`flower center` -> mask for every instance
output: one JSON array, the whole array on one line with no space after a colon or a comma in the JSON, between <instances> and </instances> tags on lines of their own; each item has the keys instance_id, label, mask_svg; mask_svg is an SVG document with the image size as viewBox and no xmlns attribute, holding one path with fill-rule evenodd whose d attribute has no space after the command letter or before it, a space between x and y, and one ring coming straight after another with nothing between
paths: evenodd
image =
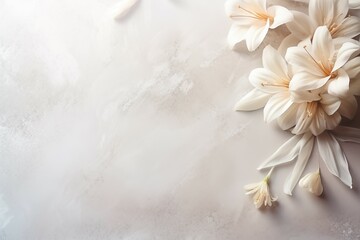
<instances>
[{"instance_id":1,"label":"flower center","mask_svg":"<svg viewBox=\"0 0 360 240\"><path fill-rule=\"evenodd\" d=\"M330 26L328 26L329 31L331 35L332 36L333 36L338 32L340 25L335 24L337 23L334 23L330 24Z\"/></svg>"},{"instance_id":2,"label":"flower center","mask_svg":"<svg viewBox=\"0 0 360 240\"><path fill-rule=\"evenodd\" d=\"M337 77L338 74L336 70L335 72L332 71L333 67L333 64L330 60L327 65L327 66L323 63L321 61L317 61L309 52L306 48L306 46L304 46L304 49L306 52L310 57L314 63L318 66L325 76L330 76L330 78L334 78Z\"/></svg>"},{"instance_id":3,"label":"flower center","mask_svg":"<svg viewBox=\"0 0 360 240\"><path fill-rule=\"evenodd\" d=\"M229 17L236 18L251 18L258 19L263 21L267 21L269 19L272 23L274 19L274 17L267 15L269 14L258 12L252 11L244 8L239 5L238 8L241 9L246 12L250 14L251 15L232 15Z\"/></svg>"},{"instance_id":4,"label":"flower center","mask_svg":"<svg viewBox=\"0 0 360 240\"><path fill-rule=\"evenodd\" d=\"M311 102L307 103L307 107L306 109L307 115L309 118L313 117L313 116L316 112L317 111L318 103L317 101L313 101L315 102Z\"/></svg>"}]
</instances>

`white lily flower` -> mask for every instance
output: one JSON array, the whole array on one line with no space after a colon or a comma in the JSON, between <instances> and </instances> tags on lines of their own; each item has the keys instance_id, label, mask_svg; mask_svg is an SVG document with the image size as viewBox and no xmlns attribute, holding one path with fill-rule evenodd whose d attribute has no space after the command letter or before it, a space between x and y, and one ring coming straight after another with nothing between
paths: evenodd
<instances>
[{"instance_id":1,"label":"white lily flower","mask_svg":"<svg viewBox=\"0 0 360 240\"><path fill-rule=\"evenodd\" d=\"M266 122L270 122L277 118L282 129L288 129L295 124L295 118L290 118L289 114L284 114L287 110L294 111L293 103L289 89L289 85L291 78L286 61L282 57L279 52L269 45L263 50L263 68L254 69L250 74L249 79L251 84L256 88L238 102L235 107L235 110L240 111L249 111L258 109L264 107L264 118Z\"/></svg>"},{"instance_id":2,"label":"white lily flower","mask_svg":"<svg viewBox=\"0 0 360 240\"><path fill-rule=\"evenodd\" d=\"M291 91L289 87L292 81L292 74L281 54L269 45L263 50L263 64L264 68L257 68L250 73L249 79L255 89L243 97L235 106L235 110L240 111L249 111L256 110L265 106L264 111L264 118L266 122L270 122L276 119L280 127L284 130L294 127L291 132L298 135L309 132L316 136L327 129L330 130L338 126L341 120L342 115L350 119L354 117L357 109L357 101L352 95L342 99L322 91Z\"/></svg>"},{"instance_id":3,"label":"white lily flower","mask_svg":"<svg viewBox=\"0 0 360 240\"><path fill-rule=\"evenodd\" d=\"M322 194L323 190L319 168L316 172L312 172L307 174L302 178L301 178L299 182L299 186L303 188L316 195L316 196L320 196Z\"/></svg>"},{"instance_id":4,"label":"white lily flower","mask_svg":"<svg viewBox=\"0 0 360 240\"><path fill-rule=\"evenodd\" d=\"M340 48L336 49L334 42L327 27L323 26L316 29L313 39L312 44L304 47L293 47L289 48L286 54L286 59L293 67L295 73L290 84L290 89L294 91L307 91L318 90L326 85L327 90L329 94L340 97L348 96L350 80L349 74L352 75L351 70L347 73L346 63L350 62L354 66L360 65L360 58L356 58L352 61L353 55L359 51L360 49L359 45L349 42L342 44Z\"/></svg>"},{"instance_id":5,"label":"white lily flower","mask_svg":"<svg viewBox=\"0 0 360 240\"><path fill-rule=\"evenodd\" d=\"M272 168L262 181L258 183L255 183L249 184L244 187L247 195L253 195L254 206L255 205L257 209L264 205L265 207L267 206L271 207L273 202L277 200L277 198L273 197L270 195L269 182L271 174L273 170L273 168Z\"/></svg>"},{"instance_id":6,"label":"white lily flower","mask_svg":"<svg viewBox=\"0 0 360 240\"><path fill-rule=\"evenodd\" d=\"M296 11L292 11L294 19L292 22L287 23L287 26L291 33L291 34L284 39L281 44L280 49L285 49L291 46L296 46L300 41L300 44L313 38L314 33L319 26L326 26L333 38L344 37L351 39L360 34L360 18L353 16L348 16L349 4L346 0L309 0L309 15ZM355 7L359 7L358 0L351 1L350 6Z\"/></svg>"},{"instance_id":7,"label":"white lily flower","mask_svg":"<svg viewBox=\"0 0 360 240\"><path fill-rule=\"evenodd\" d=\"M274 29L281 25L292 21L293 17L290 11L281 6L272 6L266 9L266 0L228 0L225 5L226 13L234 22L228 34L228 41L231 48L233 48L236 44L246 40L246 44L249 51L255 51L263 41L269 29Z\"/></svg>"}]
</instances>

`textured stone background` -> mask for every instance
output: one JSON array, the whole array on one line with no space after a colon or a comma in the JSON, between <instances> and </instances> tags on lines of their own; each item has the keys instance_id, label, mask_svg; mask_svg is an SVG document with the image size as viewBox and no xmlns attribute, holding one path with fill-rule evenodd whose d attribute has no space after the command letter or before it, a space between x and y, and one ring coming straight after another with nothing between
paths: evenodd
<instances>
[{"instance_id":1,"label":"textured stone background","mask_svg":"<svg viewBox=\"0 0 360 240\"><path fill-rule=\"evenodd\" d=\"M262 112L238 113L233 111L233 104L252 87L247 80L250 69L261 66L262 48L270 43L276 47L286 34L285 27L273 32L259 50L253 53L228 50L226 37L230 24L224 13L224 0L142 0L123 21L114 21L111 14L117 0L0 0L0 194L8 206L12 220L0 233L0 240L126 239L130 240L165 239L207 240L224 239L360 239L360 176L359 145L344 144L354 180L354 189L350 190L328 172L315 151L306 171L314 170L319 162L322 168L325 193L323 198L317 198L297 188L292 198L282 194L282 184L292 165L279 168L272 179L272 193L279 197L279 203L274 209L256 210L242 189L244 184L260 180L263 174L256 171L256 167L290 136L272 124L268 125L262 121ZM284 1L275 1L300 10L305 6ZM360 126L359 116L353 124Z\"/></svg>"}]
</instances>

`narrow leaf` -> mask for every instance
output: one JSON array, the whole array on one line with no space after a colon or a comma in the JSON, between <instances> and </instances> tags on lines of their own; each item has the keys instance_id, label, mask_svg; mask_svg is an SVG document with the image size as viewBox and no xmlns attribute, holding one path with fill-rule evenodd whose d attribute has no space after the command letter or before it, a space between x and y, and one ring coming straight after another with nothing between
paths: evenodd
<instances>
[{"instance_id":1,"label":"narrow leaf","mask_svg":"<svg viewBox=\"0 0 360 240\"><path fill-rule=\"evenodd\" d=\"M284 189L284 193L289 194L287 195L292 195L292 191L296 185L300 178L306 166L311 155L314 144L314 137L312 136L308 139L307 139L306 143L300 150L298 158L292 172L287 178L285 182Z\"/></svg>"},{"instance_id":2,"label":"narrow leaf","mask_svg":"<svg viewBox=\"0 0 360 240\"><path fill-rule=\"evenodd\" d=\"M347 159L341 147L335 138L331 133L325 132L317 137L317 142L319 150L320 155L324 161L328 169L331 173L339 178L343 183L352 188L352 178L349 169Z\"/></svg>"},{"instance_id":3,"label":"narrow leaf","mask_svg":"<svg viewBox=\"0 0 360 240\"><path fill-rule=\"evenodd\" d=\"M302 135L296 135L291 138L286 142L273 154L256 169L260 170L271 167L275 166L289 162L293 160L298 156L299 152L304 146L312 135L310 134L306 134Z\"/></svg>"}]
</instances>

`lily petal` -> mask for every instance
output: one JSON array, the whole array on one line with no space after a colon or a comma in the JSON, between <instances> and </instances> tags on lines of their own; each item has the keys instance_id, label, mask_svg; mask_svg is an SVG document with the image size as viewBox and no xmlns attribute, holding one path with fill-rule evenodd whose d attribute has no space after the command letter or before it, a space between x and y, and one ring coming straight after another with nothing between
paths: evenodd
<instances>
[{"instance_id":1,"label":"lily petal","mask_svg":"<svg viewBox=\"0 0 360 240\"><path fill-rule=\"evenodd\" d=\"M286 24L286 25L290 32L300 40L303 40L313 35L315 28L308 15L298 11L292 11L293 16L294 20Z\"/></svg>"},{"instance_id":2,"label":"lily petal","mask_svg":"<svg viewBox=\"0 0 360 240\"><path fill-rule=\"evenodd\" d=\"M317 76L324 77L324 75L323 71L319 68L317 64L314 64L313 60L306 51L303 47L289 47L287 51L285 57L286 61L292 65L294 69L294 73L295 72L305 71Z\"/></svg>"},{"instance_id":3,"label":"lily petal","mask_svg":"<svg viewBox=\"0 0 360 240\"><path fill-rule=\"evenodd\" d=\"M287 130L294 126L296 123L296 115L298 108L298 104L294 103L288 108L288 110L283 113L277 120L278 124L282 130Z\"/></svg>"},{"instance_id":4,"label":"lily petal","mask_svg":"<svg viewBox=\"0 0 360 240\"><path fill-rule=\"evenodd\" d=\"M342 37L353 38L358 35L360 34L360 30L359 32L360 26L360 19L357 17L353 16L349 16L341 23L336 31L333 35L333 37Z\"/></svg>"},{"instance_id":5,"label":"lily petal","mask_svg":"<svg viewBox=\"0 0 360 240\"><path fill-rule=\"evenodd\" d=\"M323 91L321 88L317 90L312 90L310 91L306 90L298 91L300 90L294 91L292 91L291 94L292 100L297 103L301 103L317 101L321 100L321 92Z\"/></svg>"},{"instance_id":6,"label":"lily petal","mask_svg":"<svg viewBox=\"0 0 360 240\"><path fill-rule=\"evenodd\" d=\"M318 107L317 113L313 118L311 124L309 128L313 135L317 136L321 134L322 132L326 130L327 124L327 120L326 116L327 116L323 108L322 107Z\"/></svg>"},{"instance_id":7,"label":"lily petal","mask_svg":"<svg viewBox=\"0 0 360 240\"><path fill-rule=\"evenodd\" d=\"M304 170L311 155L314 144L314 137L311 136L306 143L300 150L299 155L292 172L287 178L284 185L284 193L290 195L292 195L292 191L296 185L300 178Z\"/></svg>"},{"instance_id":8,"label":"lily petal","mask_svg":"<svg viewBox=\"0 0 360 240\"><path fill-rule=\"evenodd\" d=\"M337 77L331 80L328 85L328 93L332 95L342 97L346 96L349 92L349 85L350 81L349 77L345 71L346 70L340 69L339 68Z\"/></svg>"},{"instance_id":9,"label":"lily petal","mask_svg":"<svg viewBox=\"0 0 360 240\"><path fill-rule=\"evenodd\" d=\"M358 79L353 79L356 81L351 81L350 84L350 92L351 94L356 96L360 96L360 76L358 77L356 78Z\"/></svg>"},{"instance_id":10,"label":"lily petal","mask_svg":"<svg viewBox=\"0 0 360 240\"><path fill-rule=\"evenodd\" d=\"M339 98L331 95L329 94L322 94L321 97L321 103L323 108L327 115L333 115L339 108L341 104L341 102Z\"/></svg>"},{"instance_id":11,"label":"lily petal","mask_svg":"<svg viewBox=\"0 0 360 240\"><path fill-rule=\"evenodd\" d=\"M269 18L264 26L252 25L249 29L247 33L246 42L247 47L249 51L253 51L257 49L263 41L268 31L270 23Z\"/></svg>"},{"instance_id":12,"label":"lily petal","mask_svg":"<svg viewBox=\"0 0 360 240\"><path fill-rule=\"evenodd\" d=\"M262 58L264 68L268 69L277 74L280 78L287 79L289 78L288 73L288 69L287 64L284 59L276 49L275 49L270 45L269 45L264 48Z\"/></svg>"},{"instance_id":13,"label":"lily petal","mask_svg":"<svg viewBox=\"0 0 360 240\"><path fill-rule=\"evenodd\" d=\"M330 78L330 76L323 77L319 77L306 72L299 72L294 75L291 81L289 86L290 90L297 91L318 89L322 87L327 83Z\"/></svg>"},{"instance_id":14,"label":"lily petal","mask_svg":"<svg viewBox=\"0 0 360 240\"><path fill-rule=\"evenodd\" d=\"M326 128L323 130L327 129L328 130L332 130L336 128L340 123L342 118L341 117L340 113L338 112L337 112L330 116L326 115L325 114L325 118ZM319 135L318 133L317 135Z\"/></svg>"},{"instance_id":15,"label":"lily petal","mask_svg":"<svg viewBox=\"0 0 360 240\"><path fill-rule=\"evenodd\" d=\"M360 9L360 1L358 0L349 0L349 8L354 9Z\"/></svg>"},{"instance_id":16,"label":"lily petal","mask_svg":"<svg viewBox=\"0 0 360 240\"><path fill-rule=\"evenodd\" d=\"M345 42L339 50L337 54L337 58L332 71L334 72L335 71L339 69L345 65L353 54L360 50L360 49L359 45L351 43L352 42Z\"/></svg>"},{"instance_id":17,"label":"lily petal","mask_svg":"<svg viewBox=\"0 0 360 240\"><path fill-rule=\"evenodd\" d=\"M313 18L318 26L322 26L332 21L333 17L334 9L334 4L332 0L313 0L309 1L309 14L312 20Z\"/></svg>"},{"instance_id":18,"label":"lily petal","mask_svg":"<svg viewBox=\"0 0 360 240\"><path fill-rule=\"evenodd\" d=\"M333 41L329 31L327 27L326 26L322 26L317 28L314 34L312 45L312 50L315 55L322 64L326 64L328 65L329 59L332 59L335 50ZM329 68L329 66L324 67ZM330 0L325 0L328 1Z\"/></svg>"},{"instance_id":19,"label":"lily petal","mask_svg":"<svg viewBox=\"0 0 360 240\"><path fill-rule=\"evenodd\" d=\"M276 74L269 70L265 68L257 68L252 71L249 76L249 80L252 85L257 88L266 93L270 93L272 94L277 93L282 90L287 90L286 85L281 84L279 78Z\"/></svg>"},{"instance_id":20,"label":"lily petal","mask_svg":"<svg viewBox=\"0 0 360 240\"><path fill-rule=\"evenodd\" d=\"M282 40L278 49L278 53L279 52L281 56L285 56L288 48L296 46L299 42L299 40L294 34L290 34Z\"/></svg>"},{"instance_id":21,"label":"lily petal","mask_svg":"<svg viewBox=\"0 0 360 240\"><path fill-rule=\"evenodd\" d=\"M266 122L270 122L281 116L284 112L286 112L293 103L290 98L289 93L290 92L280 92L271 97L265 106L264 111L264 121Z\"/></svg>"},{"instance_id":22,"label":"lily petal","mask_svg":"<svg viewBox=\"0 0 360 240\"><path fill-rule=\"evenodd\" d=\"M289 22L293 20L293 16L292 14L289 10L284 7L280 6L272 6L267 9L268 14L274 18L274 19L271 25L270 26L271 29L274 29L281 25L282 25Z\"/></svg>"},{"instance_id":23,"label":"lily petal","mask_svg":"<svg viewBox=\"0 0 360 240\"><path fill-rule=\"evenodd\" d=\"M352 119L355 117L357 111L358 105L356 98L354 96L350 96L341 100L341 105L339 109L339 113L343 116L351 120Z\"/></svg>"},{"instance_id":24,"label":"lily petal","mask_svg":"<svg viewBox=\"0 0 360 240\"><path fill-rule=\"evenodd\" d=\"M349 76L351 78L355 78L360 72L360 57L356 57L347 62L343 67L343 68Z\"/></svg>"},{"instance_id":25,"label":"lily petal","mask_svg":"<svg viewBox=\"0 0 360 240\"><path fill-rule=\"evenodd\" d=\"M295 126L292 130L291 132L294 134L299 135L297 134L302 134L308 130L312 122L313 117L312 116L308 116L307 109L307 103L304 103L299 105L297 116L297 121Z\"/></svg>"},{"instance_id":26,"label":"lily petal","mask_svg":"<svg viewBox=\"0 0 360 240\"><path fill-rule=\"evenodd\" d=\"M251 12L257 12L259 8L259 7L250 2L239 0L229 0L225 2L225 11L227 16L231 19L238 25L249 27L253 25L257 25L259 21L259 19L255 18Z\"/></svg>"},{"instance_id":27,"label":"lily petal","mask_svg":"<svg viewBox=\"0 0 360 240\"><path fill-rule=\"evenodd\" d=\"M341 23L344 18L346 17L349 10L349 1L347 0L333 0L334 4L334 12L333 17L334 15L333 22L337 23Z\"/></svg>"},{"instance_id":28,"label":"lily petal","mask_svg":"<svg viewBox=\"0 0 360 240\"><path fill-rule=\"evenodd\" d=\"M320 155L324 161L328 169L331 173L339 178L344 183L352 189L352 178L350 174L347 159L344 153L339 144L333 135L327 132L325 132L317 137L317 143L319 150Z\"/></svg>"},{"instance_id":29,"label":"lily petal","mask_svg":"<svg viewBox=\"0 0 360 240\"><path fill-rule=\"evenodd\" d=\"M252 111L257 110L264 107L268 100L270 99L271 95L256 89L253 89L253 90L246 94L241 100L237 102L234 109L237 111Z\"/></svg>"}]
</instances>

